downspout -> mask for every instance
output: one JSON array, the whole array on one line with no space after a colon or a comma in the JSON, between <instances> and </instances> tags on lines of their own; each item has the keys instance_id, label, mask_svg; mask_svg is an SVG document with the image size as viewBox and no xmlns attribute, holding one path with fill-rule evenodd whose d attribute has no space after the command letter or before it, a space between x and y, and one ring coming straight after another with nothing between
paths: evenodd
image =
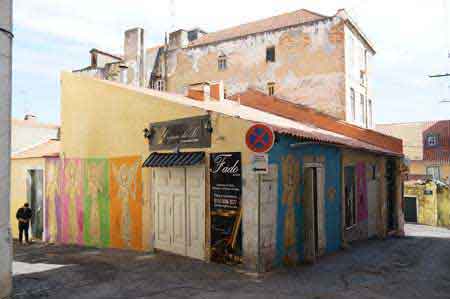
<instances>
[{"instance_id":1,"label":"downspout","mask_svg":"<svg viewBox=\"0 0 450 299\"><path fill-rule=\"evenodd\" d=\"M167 32L165 35L164 56L164 91L167 91L168 89L168 66L167 62L168 54L168 41Z\"/></svg>"},{"instance_id":2,"label":"downspout","mask_svg":"<svg viewBox=\"0 0 450 299\"><path fill-rule=\"evenodd\" d=\"M6 298L10 296L12 291L12 247L10 227L10 207L9 203L10 197L10 168L11 146L11 109L12 87L12 41L13 37L12 28L12 13L13 5L12 0L0 0L0 103L1 107L0 112L0 207L0 298Z\"/></svg>"}]
</instances>

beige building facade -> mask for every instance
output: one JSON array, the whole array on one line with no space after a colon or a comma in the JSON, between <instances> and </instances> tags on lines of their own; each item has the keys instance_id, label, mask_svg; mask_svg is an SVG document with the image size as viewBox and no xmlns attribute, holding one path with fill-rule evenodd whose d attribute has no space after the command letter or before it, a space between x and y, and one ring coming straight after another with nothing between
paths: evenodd
<instances>
[{"instance_id":1,"label":"beige building facade","mask_svg":"<svg viewBox=\"0 0 450 299\"><path fill-rule=\"evenodd\" d=\"M326 16L303 9L288 13L210 33L199 29L187 30L180 29L169 34L167 44L147 49L144 44L145 39L143 30L138 28L125 31L124 56L111 55L107 58L115 60L102 66L91 63L90 67L76 71L132 85L185 94L191 85L203 82L224 82L226 96L254 89L299 104L308 106L359 126L373 128L373 97L370 89L371 83L371 73L370 62L375 52L370 42L344 10L339 10L334 16ZM107 53L96 51L91 56L106 57Z\"/></svg>"}]
</instances>

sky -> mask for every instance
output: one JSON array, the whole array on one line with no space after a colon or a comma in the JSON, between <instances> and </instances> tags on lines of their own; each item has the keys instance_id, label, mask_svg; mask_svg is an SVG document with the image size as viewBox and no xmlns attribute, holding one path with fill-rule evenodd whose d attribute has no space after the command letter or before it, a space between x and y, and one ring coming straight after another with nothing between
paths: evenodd
<instances>
[{"instance_id":1,"label":"sky","mask_svg":"<svg viewBox=\"0 0 450 299\"><path fill-rule=\"evenodd\" d=\"M14 0L13 90L13 117L22 118L25 113L33 113L43 122L60 123L60 100L59 77L61 71L78 69L89 65L89 49L97 48L115 53L122 53L124 30L136 27L144 27L146 36L145 43L147 47L164 42L164 32L174 29L200 27L209 32L303 8L327 15L334 15L339 8L345 8L375 46L377 53L373 60L374 70L372 79L374 108L374 118L377 123L405 122L440 119L450 119L450 103L439 103L444 99L450 99L450 79L430 79L428 75L450 72L449 45L449 34L450 0L411 0L407 1L379 0L308 0L301 1L283 0L263 0L253 1L231 0L224 1L208 0L192 0L188 1L172 0L76 0Z\"/></svg>"}]
</instances>

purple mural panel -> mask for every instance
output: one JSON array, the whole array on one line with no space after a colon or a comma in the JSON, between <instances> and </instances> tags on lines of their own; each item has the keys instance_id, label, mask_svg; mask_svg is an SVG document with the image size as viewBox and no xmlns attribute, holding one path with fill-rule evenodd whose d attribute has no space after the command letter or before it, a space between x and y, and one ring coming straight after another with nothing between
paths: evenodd
<instances>
[{"instance_id":1,"label":"purple mural panel","mask_svg":"<svg viewBox=\"0 0 450 299\"><path fill-rule=\"evenodd\" d=\"M64 206L63 211L63 236L62 241L66 243L83 245L83 162L79 159L65 159L64 161L62 185L62 202Z\"/></svg>"},{"instance_id":2,"label":"purple mural panel","mask_svg":"<svg viewBox=\"0 0 450 299\"><path fill-rule=\"evenodd\" d=\"M368 205L367 186L366 171L366 167L365 163L360 162L356 164L357 189L357 196L358 222L362 222L368 220Z\"/></svg>"}]
</instances>

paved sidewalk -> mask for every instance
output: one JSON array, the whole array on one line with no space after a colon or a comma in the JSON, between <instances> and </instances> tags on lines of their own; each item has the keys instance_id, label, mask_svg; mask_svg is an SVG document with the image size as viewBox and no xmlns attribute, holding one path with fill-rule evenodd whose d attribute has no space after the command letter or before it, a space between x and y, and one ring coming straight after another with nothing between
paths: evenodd
<instances>
[{"instance_id":1,"label":"paved sidewalk","mask_svg":"<svg viewBox=\"0 0 450 299\"><path fill-rule=\"evenodd\" d=\"M302 266L274 271L259 277L232 267L210 263L206 263L165 253L145 254L127 251L90 249L73 246L58 246L39 244L28 246L15 246L14 269L15 298L217 298L409 298L450 298L450 230L424 226L406 225L406 238L394 238L383 241L376 240L358 243L350 249L323 258L314 266Z\"/></svg>"}]
</instances>

